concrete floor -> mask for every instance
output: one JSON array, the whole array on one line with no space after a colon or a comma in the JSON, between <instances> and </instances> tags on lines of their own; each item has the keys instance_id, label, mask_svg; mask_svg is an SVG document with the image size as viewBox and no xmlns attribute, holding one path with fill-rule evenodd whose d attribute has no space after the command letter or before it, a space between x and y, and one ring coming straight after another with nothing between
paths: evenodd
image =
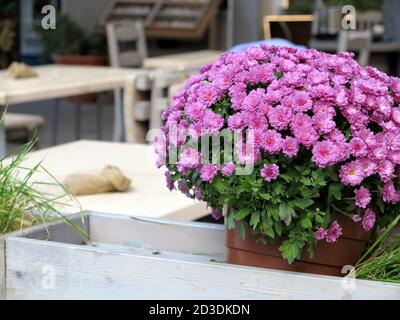
<instances>
[{"instance_id":1,"label":"concrete floor","mask_svg":"<svg viewBox=\"0 0 400 320\"><path fill-rule=\"evenodd\" d=\"M26 113L40 115L45 118L45 125L40 134L39 141L41 149L53 145L54 128L53 119L55 107L55 100L37 102L8 106L8 112L19 113ZM61 99L59 102L59 107L57 135L57 144L60 144L77 140L76 133L76 103L66 99ZM81 112L81 139L97 139L97 103L82 103ZM112 95L108 95L102 98L101 128L102 140L108 141L112 141L113 137L113 123L114 119ZM8 144L11 151L15 146L15 144Z\"/></svg>"}]
</instances>

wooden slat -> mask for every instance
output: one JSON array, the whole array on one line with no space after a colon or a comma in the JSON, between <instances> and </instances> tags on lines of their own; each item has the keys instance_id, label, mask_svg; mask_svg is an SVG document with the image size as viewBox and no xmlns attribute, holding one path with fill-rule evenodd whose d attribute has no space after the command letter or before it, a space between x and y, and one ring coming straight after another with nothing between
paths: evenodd
<instances>
[{"instance_id":1,"label":"wooden slat","mask_svg":"<svg viewBox=\"0 0 400 320\"><path fill-rule=\"evenodd\" d=\"M161 222L157 219L131 217L92 213L90 216L90 229L91 239L95 242L123 245L135 242L147 243L150 246L160 251L172 251L190 253L198 253L212 255L220 255L225 253L224 236L224 227L219 225L203 223L179 222L167 221L169 222Z\"/></svg>"},{"instance_id":2,"label":"wooden slat","mask_svg":"<svg viewBox=\"0 0 400 320\"><path fill-rule=\"evenodd\" d=\"M400 286L396 285L366 281L355 281L355 289L346 289L343 280L337 277L315 276L304 274L222 264L223 263L188 262L170 259L165 259L155 256L151 257L111 252L106 249L70 245L14 237L7 239L7 299L14 299L400 299ZM50 266L54 280L54 287L50 288L42 286L47 277L45 272Z\"/></svg>"}]
</instances>

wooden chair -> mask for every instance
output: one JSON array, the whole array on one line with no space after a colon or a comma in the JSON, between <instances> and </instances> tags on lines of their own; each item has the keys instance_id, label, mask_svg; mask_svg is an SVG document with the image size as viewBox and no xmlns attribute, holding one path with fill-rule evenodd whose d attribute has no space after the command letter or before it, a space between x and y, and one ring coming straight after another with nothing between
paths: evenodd
<instances>
[{"instance_id":1,"label":"wooden chair","mask_svg":"<svg viewBox=\"0 0 400 320\"><path fill-rule=\"evenodd\" d=\"M353 48L359 49L358 63L362 66L366 66L369 62L370 52L370 47L372 39L372 31L370 30L357 31L353 30L343 30L339 33L338 44L338 52L353 50Z\"/></svg>"},{"instance_id":2,"label":"wooden chair","mask_svg":"<svg viewBox=\"0 0 400 320\"><path fill-rule=\"evenodd\" d=\"M110 23L106 25L107 40L110 64L113 67L123 68L128 67L142 67L144 59L148 56L147 46L143 24L139 22L123 21ZM135 118L139 121L145 121L150 119L150 110L151 106L148 94L143 93L141 99L135 103ZM116 130L122 137L113 137L117 140L125 140L123 127L124 121L124 112L121 107L115 110L115 117L119 120L115 123L119 125ZM137 88L143 92L150 90L151 86L150 81L145 77L138 77L136 84ZM114 90L114 98L117 106L122 106L122 96L120 90ZM144 125L138 123L139 127Z\"/></svg>"},{"instance_id":3,"label":"wooden chair","mask_svg":"<svg viewBox=\"0 0 400 320\"><path fill-rule=\"evenodd\" d=\"M4 118L4 126L6 134L7 140L9 141L21 143L27 143L32 140L35 136L39 136L40 131L43 127L45 122L44 117L36 115L27 114L7 113ZM35 146L38 147L38 142Z\"/></svg>"},{"instance_id":4,"label":"wooden chair","mask_svg":"<svg viewBox=\"0 0 400 320\"><path fill-rule=\"evenodd\" d=\"M108 23L106 26L108 46L110 62L111 66L116 67L141 67L145 58L148 56L147 47L143 24L139 22L126 22L122 21L117 23Z\"/></svg>"},{"instance_id":5,"label":"wooden chair","mask_svg":"<svg viewBox=\"0 0 400 320\"><path fill-rule=\"evenodd\" d=\"M155 73L152 83L151 96L151 103L150 126L149 124L150 129L159 129L162 124L161 115L164 109L170 104L173 94L183 86L183 82L186 78L187 74L183 72L173 71L165 72L167 71L160 71Z\"/></svg>"},{"instance_id":6,"label":"wooden chair","mask_svg":"<svg viewBox=\"0 0 400 320\"><path fill-rule=\"evenodd\" d=\"M276 37L285 38L295 44L303 45L307 45L310 38L311 34L313 19L313 15L266 15L263 20L264 30L264 34L266 41Z\"/></svg>"}]
</instances>

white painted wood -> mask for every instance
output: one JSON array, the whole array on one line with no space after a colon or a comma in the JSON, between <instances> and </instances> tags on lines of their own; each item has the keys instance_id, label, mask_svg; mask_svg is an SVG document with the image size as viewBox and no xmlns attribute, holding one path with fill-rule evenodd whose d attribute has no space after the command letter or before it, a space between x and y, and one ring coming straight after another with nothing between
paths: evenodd
<instances>
[{"instance_id":1,"label":"white painted wood","mask_svg":"<svg viewBox=\"0 0 400 320\"><path fill-rule=\"evenodd\" d=\"M124 245L128 246L138 242L146 245L159 251L171 251L196 254L197 253L212 255L222 255L225 253L224 236L224 227L221 225L205 223L162 221L145 217L119 216L95 213L90 213L90 235L93 242L98 242L119 245ZM109 232L113 230L118 232Z\"/></svg>"},{"instance_id":2,"label":"white painted wood","mask_svg":"<svg viewBox=\"0 0 400 320\"><path fill-rule=\"evenodd\" d=\"M83 140L33 152L22 165L27 168L33 167L42 161L42 165L59 181L63 181L67 175L79 172L100 172L105 165L114 165L119 167L125 175L132 179L132 188L126 192L122 193L116 192L76 197L81 207L73 203L71 207L67 206L56 208L65 213L75 213L82 209L86 210L107 212L125 215L133 215L184 220L188 221L197 219L206 215L208 211L205 204L197 202L188 198L178 191L171 192L166 188L164 171L155 167L155 155L153 146L137 144L129 144L99 141L91 141ZM42 185L41 190L56 195L64 191L55 186L48 186ZM37 172L33 177L33 181L41 181L46 182L50 181L49 176L44 172Z\"/></svg>"},{"instance_id":3,"label":"white painted wood","mask_svg":"<svg viewBox=\"0 0 400 320\"><path fill-rule=\"evenodd\" d=\"M34 226L18 231L13 232L0 236L0 300L5 299L6 295L5 291L6 275L6 258L5 254L6 242L6 238L14 236L27 237L44 240L52 239L50 240L64 243L79 244L83 244L84 242L79 234L74 231L62 221L59 221L48 223L46 227L42 225ZM79 227L89 235L89 222L87 214L82 213L69 217L69 221Z\"/></svg>"},{"instance_id":4,"label":"white painted wood","mask_svg":"<svg viewBox=\"0 0 400 320\"><path fill-rule=\"evenodd\" d=\"M169 106L170 100L168 94L168 89L173 85L181 83L188 76L183 73L178 71L179 72L168 71L170 72L161 72L161 71L154 74L153 83L151 93L151 102L150 125L149 124L150 129L158 129L162 126L161 116L162 112Z\"/></svg>"},{"instance_id":5,"label":"white painted wood","mask_svg":"<svg viewBox=\"0 0 400 320\"><path fill-rule=\"evenodd\" d=\"M338 52L348 51L350 47L357 47L359 52L358 63L362 66L367 66L369 62L371 42L372 40L372 34L371 30L367 29L368 30L357 31L359 30L341 30L339 34L338 43Z\"/></svg>"},{"instance_id":6,"label":"white painted wood","mask_svg":"<svg viewBox=\"0 0 400 320\"><path fill-rule=\"evenodd\" d=\"M147 47L145 35L142 23L138 22L139 21L133 22L122 21L122 22L107 23L106 28L110 62L113 67L140 67L147 56ZM120 42L127 42L134 43L136 48L135 50L121 51L120 46Z\"/></svg>"},{"instance_id":7,"label":"white painted wood","mask_svg":"<svg viewBox=\"0 0 400 320\"><path fill-rule=\"evenodd\" d=\"M205 262L203 257L199 257L199 262L165 258L156 255L136 254L126 252L114 252L114 247L90 247L13 237L6 239L7 270L6 291L8 299L371 299L400 299L400 285L356 280L354 289L346 289L342 278L321 276L248 267L229 265L223 263ZM47 286L46 277L54 275L54 287Z\"/></svg>"},{"instance_id":8,"label":"white painted wood","mask_svg":"<svg viewBox=\"0 0 400 320\"><path fill-rule=\"evenodd\" d=\"M28 102L51 99L112 90L124 87L126 82L134 81L137 75L144 72L137 69L128 69L104 67L80 66L56 65L46 65L33 68L38 73L38 77L17 80L8 78L7 71L0 71L0 105L10 105L18 103Z\"/></svg>"},{"instance_id":9,"label":"white painted wood","mask_svg":"<svg viewBox=\"0 0 400 320\"><path fill-rule=\"evenodd\" d=\"M205 50L201 51L196 51L184 53L167 55L155 57L147 58L142 65L146 68L160 69L167 70L165 69L179 70L183 71L188 70L197 69L204 65L210 64L219 57L222 51L210 50Z\"/></svg>"}]
</instances>

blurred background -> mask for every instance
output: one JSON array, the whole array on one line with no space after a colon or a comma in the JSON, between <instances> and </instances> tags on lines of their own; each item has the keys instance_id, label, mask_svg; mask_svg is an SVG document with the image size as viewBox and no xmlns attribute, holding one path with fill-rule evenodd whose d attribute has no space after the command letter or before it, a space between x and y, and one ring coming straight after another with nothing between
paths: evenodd
<instances>
[{"instance_id":1,"label":"blurred background","mask_svg":"<svg viewBox=\"0 0 400 320\"><path fill-rule=\"evenodd\" d=\"M49 64L62 64L112 66L126 66L112 60L110 49L110 35L106 29L107 24L131 22L143 30L142 44L118 43L126 49L144 52L143 59L180 53L201 52L210 54L210 59L216 53L227 50L240 50L260 41L292 46L313 48L329 52L354 51L361 64L374 66L383 71L395 76L399 76L400 24L397 16L400 11L400 1L391 0L230 0L28 0L0 0L0 69L6 69L14 61L23 62L30 66ZM49 100L11 105L9 112L37 116L20 125L40 128L40 148L54 144L51 115L53 103ZM77 139L74 133L75 115L71 106L75 101L68 97L60 102L59 116L62 120L57 123L57 144ZM82 98L82 137L89 139L98 139L95 119L94 96L87 95ZM110 93L105 98L106 103L100 119L103 140L113 140L113 126L115 114L113 107L114 94ZM42 30L41 23L43 17L42 8L49 4L54 6L57 13L55 30ZM7 127L9 144L16 143L22 138L16 133L14 139L12 125L19 127L14 121ZM146 132L150 120L149 111L141 118L137 120ZM147 69L143 60L132 63L132 67ZM151 84L142 95L151 99ZM343 10L346 5L354 6L355 12L351 9ZM343 29L346 25L351 27L352 33ZM151 101L146 108L153 108Z\"/></svg>"}]
</instances>

